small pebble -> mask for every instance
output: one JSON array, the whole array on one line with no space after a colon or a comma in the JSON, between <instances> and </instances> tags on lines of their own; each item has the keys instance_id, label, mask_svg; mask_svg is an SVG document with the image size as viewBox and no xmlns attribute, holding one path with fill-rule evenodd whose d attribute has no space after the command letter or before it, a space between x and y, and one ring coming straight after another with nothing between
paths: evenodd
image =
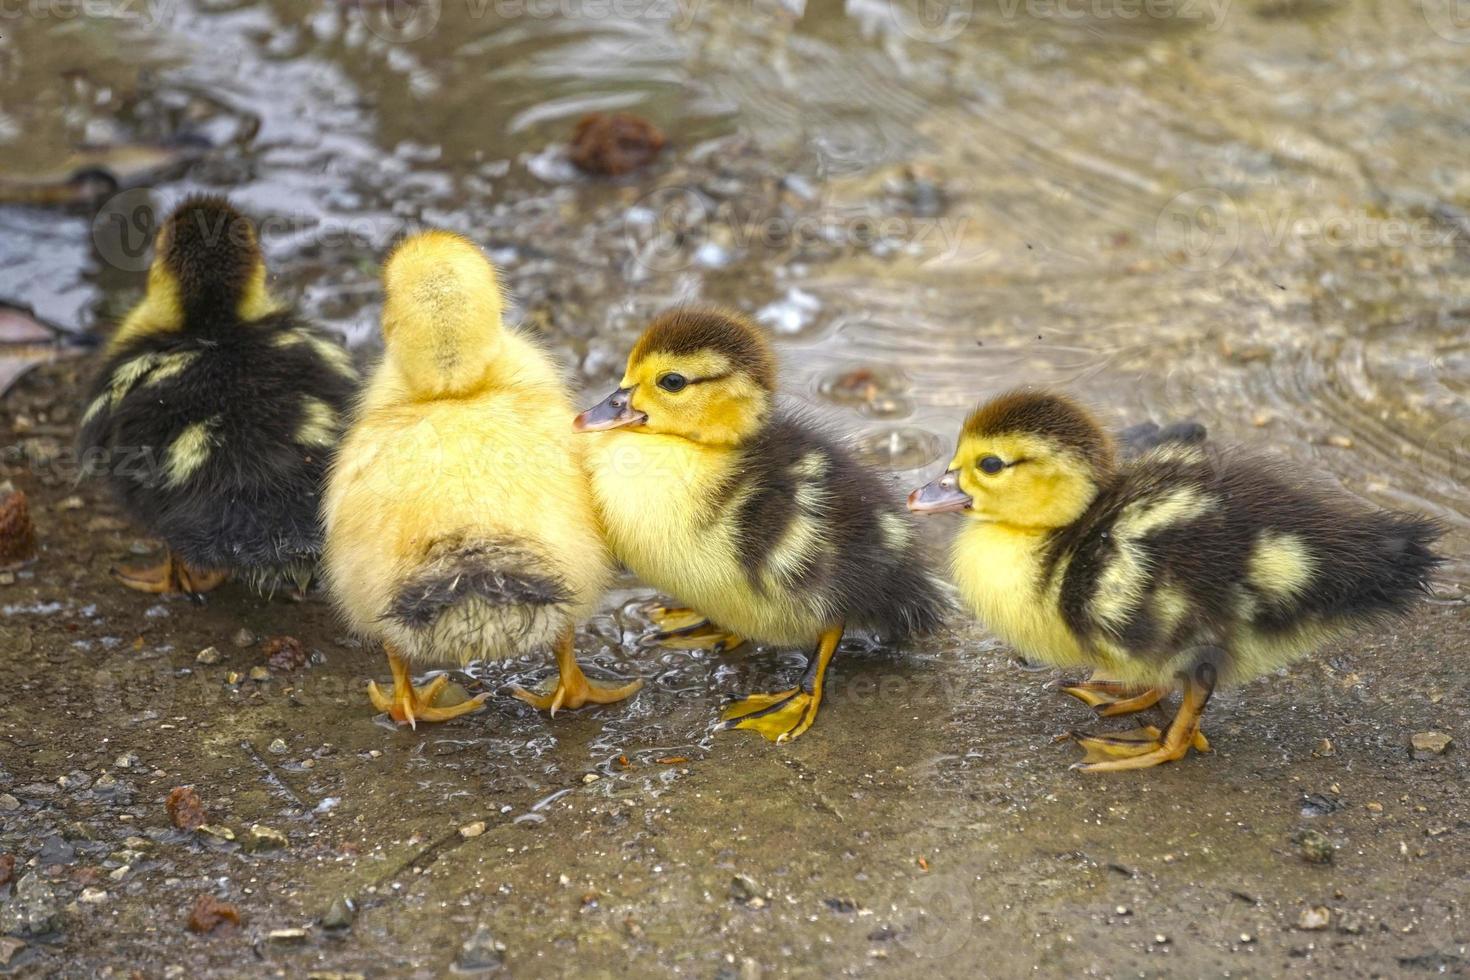
<instances>
[{"instance_id":1,"label":"small pebble","mask_svg":"<svg viewBox=\"0 0 1470 980\"><path fill-rule=\"evenodd\" d=\"M1330 839L1320 832L1315 830L1305 830L1295 838L1299 854L1305 862L1317 864L1331 864L1335 857L1335 848Z\"/></svg>"},{"instance_id":2,"label":"small pebble","mask_svg":"<svg viewBox=\"0 0 1470 980\"><path fill-rule=\"evenodd\" d=\"M1327 929L1331 922L1331 912L1325 907L1319 906L1302 910L1298 920L1297 928L1306 931L1319 931Z\"/></svg>"},{"instance_id":3,"label":"small pebble","mask_svg":"<svg viewBox=\"0 0 1470 980\"><path fill-rule=\"evenodd\" d=\"M334 899L326 913L322 916L321 925L327 929L342 929L349 928L355 920L357 908L356 904L352 898L347 896L339 896Z\"/></svg>"},{"instance_id":4,"label":"small pebble","mask_svg":"<svg viewBox=\"0 0 1470 980\"><path fill-rule=\"evenodd\" d=\"M268 681L271 677L270 670L264 666L256 666L251 668L248 675L250 680L258 682Z\"/></svg>"},{"instance_id":5,"label":"small pebble","mask_svg":"<svg viewBox=\"0 0 1470 980\"><path fill-rule=\"evenodd\" d=\"M270 753L279 755L287 752L288 748L284 740L280 738L275 738L267 748Z\"/></svg>"},{"instance_id":6,"label":"small pebble","mask_svg":"<svg viewBox=\"0 0 1470 980\"><path fill-rule=\"evenodd\" d=\"M303 941L307 938L307 930L300 928L286 928L269 931L268 938L271 942L282 943L295 943Z\"/></svg>"},{"instance_id":7,"label":"small pebble","mask_svg":"<svg viewBox=\"0 0 1470 980\"><path fill-rule=\"evenodd\" d=\"M228 827L222 825L206 824L196 827L197 831L220 840L229 841L234 841L236 837L235 833Z\"/></svg>"},{"instance_id":8,"label":"small pebble","mask_svg":"<svg viewBox=\"0 0 1470 980\"><path fill-rule=\"evenodd\" d=\"M13 795L7 793L5 794L0 794L0 811L10 812L20 809L20 801Z\"/></svg>"},{"instance_id":9,"label":"small pebble","mask_svg":"<svg viewBox=\"0 0 1470 980\"><path fill-rule=\"evenodd\" d=\"M252 646L257 642L257 637L252 631L242 626L232 637L232 641L233 645L239 648L247 648Z\"/></svg>"},{"instance_id":10,"label":"small pebble","mask_svg":"<svg viewBox=\"0 0 1470 980\"><path fill-rule=\"evenodd\" d=\"M1411 757L1417 760L1423 760L1442 755L1452 747L1454 741L1450 735L1440 732L1425 732L1414 734L1411 738Z\"/></svg>"},{"instance_id":11,"label":"small pebble","mask_svg":"<svg viewBox=\"0 0 1470 980\"><path fill-rule=\"evenodd\" d=\"M756 880L746 874L737 874L732 877L730 891L731 897L737 901L750 904L757 900L763 899L763 889Z\"/></svg>"},{"instance_id":12,"label":"small pebble","mask_svg":"<svg viewBox=\"0 0 1470 980\"><path fill-rule=\"evenodd\" d=\"M602 777L595 773L588 773L583 776L582 780L586 785L597 781Z\"/></svg>"},{"instance_id":13,"label":"small pebble","mask_svg":"<svg viewBox=\"0 0 1470 980\"><path fill-rule=\"evenodd\" d=\"M82 903L87 904L99 904L105 902L109 897L108 892L102 889L94 888L84 888L77 899Z\"/></svg>"},{"instance_id":14,"label":"small pebble","mask_svg":"<svg viewBox=\"0 0 1470 980\"><path fill-rule=\"evenodd\" d=\"M222 658L221 652L214 646L209 646L200 651L196 656L195 661L199 664L208 666L215 665L221 662Z\"/></svg>"},{"instance_id":15,"label":"small pebble","mask_svg":"<svg viewBox=\"0 0 1470 980\"><path fill-rule=\"evenodd\" d=\"M496 940L488 928L481 926L472 936L463 943L451 971L457 973L487 973L498 970L503 964L506 945Z\"/></svg>"},{"instance_id":16,"label":"small pebble","mask_svg":"<svg viewBox=\"0 0 1470 980\"><path fill-rule=\"evenodd\" d=\"M191 907L187 923L189 930L198 934L207 934L223 923L232 926L240 926L242 920L238 909L231 904L219 900L210 895L202 894L197 896Z\"/></svg>"},{"instance_id":17,"label":"small pebble","mask_svg":"<svg viewBox=\"0 0 1470 980\"><path fill-rule=\"evenodd\" d=\"M35 557L37 549L35 531L25 493L17 489L0 495L0 565L23 563Z\"/></svg>"},{"instance_id":18,"label":"small pebble","mask_svg":"<svg viewBox=\"0 0 1470 980\"><path fill-rule=\"evenodd\" d=\"M487 830L487 824L483 821L477 821L460 827L459 832L460 836L465 839L473 839L482 835Z\"/></svg>"},{"instance_id":19,"label":"small pebble","mask_svg":"<svg viewBox=\"0 0 1470 980\"><path fill-rule=\"evenodd\" d=\"M288 839L282 832L261 824L256 824L251 826L244 842L245 849L249 852L269 851L282 849L287 847L289 843Z\"/></svg>"}]
</instances>

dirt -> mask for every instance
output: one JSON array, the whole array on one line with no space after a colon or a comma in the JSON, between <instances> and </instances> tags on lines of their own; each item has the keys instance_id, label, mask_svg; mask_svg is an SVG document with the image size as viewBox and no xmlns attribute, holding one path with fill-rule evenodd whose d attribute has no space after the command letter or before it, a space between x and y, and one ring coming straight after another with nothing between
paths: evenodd
<instances>
[{"instance_id":1,"label":"dirt","mask_svg":"<svg viewBox=\"0 0 1470 980\"><path fill-rule=\"evenodd\" d=\"M551 665L534 658L455 675L467 690L496 692L484 712L411 732L374 715L363 688L387 671L379 655L344 636L323 596L264 599L230 583L201 602L140 596L115 585L107 570L147 549L102 493L35 448L2 474L31 497L41 553L0 590L7 668L0 678L0 809L0 852L18 856L6 903L51 930L6 941L7 974L189 976L279 975L750 976L1215 975L1462 973L1470 969L1470 757L1458 746L1415 760L1410 739L1431 731L1470 741L1463 665L1470 634L1463 604L1427 604L1409 620L1335 645L1293 669L1218 697L1206 717L1215 752L1144 773L1098 778L1067 769L1079 753L1055 735L1096 725L1086 708L1057 692L1055 674L1027 668L977 628L962 623L919 650L872 650L855 641L838 660L819 724L793 746L712 731L723 698L797 677L800 658L790 651L676 652L638 648L646 590L621 590L578 640L593 673L647 679L630 703L545 717L505 693L514 683L545 683ZM11 400L38 428L4 435L10 445L69 438L63 401L86 365L51 365L23 380ZM198 935L188 924L200 895L238 908L242 926ZM175 828L165 801L176 786L196 791L210 822L194 831ZM250 675L279 636L298 639L307 663L295 672Z\"/></svg>"}]
</instances>

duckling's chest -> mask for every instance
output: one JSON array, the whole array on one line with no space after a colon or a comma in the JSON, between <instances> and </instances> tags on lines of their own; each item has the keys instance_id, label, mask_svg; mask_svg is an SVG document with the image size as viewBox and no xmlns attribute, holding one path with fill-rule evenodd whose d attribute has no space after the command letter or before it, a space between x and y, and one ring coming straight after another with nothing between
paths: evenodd
<instances>
[{"instance_id":1,"label":"duckling's chest","mask_svg":"<svg viewBox=\"0 0 1470 980\"><path fill-rule=\"evenodd\" d=\"M593 488L612 551L638 575L661 589L683 593L691 585L727 586L738 567L731 523L720 520L721 508L714 497L726 480L731 463L725 456L684 440L660 435L614 432L598 433L588 458Z\"/></svg>"},{"instance_id":2,"label":"duckling's chest","mask_svg":"<svg viewBox=\"0 0 1470 980\"><path fill-rule=\"evenodd\" d=\"M610 549L617 558L650 585L675 597L726 628L769 642L806 642L821 628L806 605L784 595L766 595L753 590L739 550L738 500L725 494L734 460L731 454L672 437L615 431L597 434L587 462Z\"/></svg>"},{"instance_id":3,"label":"duckling's chest","mask_svg":"<svg viewBox=\"0 0 1470 980\"><path fill-rule=\"evenodd\" d=\"M1059 575L1049 584L1044 573L1044 535L991 523L973 523L956 537L952 551L953 577L965 600L988 629L1026 655L1062 666L1096 664L1098 651L1089 653L1066 623L1061 610Z\"/></svg>"}]
</instances>

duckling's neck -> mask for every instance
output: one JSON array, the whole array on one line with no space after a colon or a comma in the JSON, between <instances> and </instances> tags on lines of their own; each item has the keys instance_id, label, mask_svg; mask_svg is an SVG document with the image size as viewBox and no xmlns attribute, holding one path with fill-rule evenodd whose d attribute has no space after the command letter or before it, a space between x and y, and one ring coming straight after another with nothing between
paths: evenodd
<instances>
[{"instance_id":1,"label":"duckling's neck","mask_svg":"<svg viewBox=\"0 0 1470 980\"><path fill-rule=\"evenodd\" d=\"M722 411L713 412L698 429L682 434L687 439L713 451L738 451L754 443L767 428L772 418L772 407L768 402L755 405L741 404Z\"/></svg>"},{"instance_id":2,"label":"duckling's neck","mask_svg":"<svg viewBox=\"0 0 1470 980\"><path fill-rule=\"evenodd\" d=\"M131 310L110 340L112 350L140 336L182 331L192 324L258 320L277 312L281 307L266 288L264 265L257 266L238 294L185 296L177 278L158 262L150 268L145 297Z\"/></svg>"},{"instance_id":3,"label":"duckling's neck","mask_svg":"<svg viewBox=\"0 0 1470 980\"><path fill-rule=\"evenodd\" d=\"M481 374L474 381L458 384L449 390L427 389L415 383L390 356L371 379L362 396L362 408L367 411L415 402L446 400L470 400L506 391L543 389L548 397L563 398L561 380L551 359L535 342L511 330L505 330L494 357L485 363Z\"/></svg>"}]
</instances>

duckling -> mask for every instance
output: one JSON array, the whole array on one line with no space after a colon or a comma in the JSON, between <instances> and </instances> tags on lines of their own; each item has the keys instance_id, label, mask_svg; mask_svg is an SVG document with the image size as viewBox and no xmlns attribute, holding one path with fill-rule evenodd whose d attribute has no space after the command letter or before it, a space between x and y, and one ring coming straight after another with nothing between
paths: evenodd
<instances>
[{"instance_id":1,"label":"duckling","mask_svg":"<svg viewBox=\"0 0 1470 980\"><path fill-rule=\"evenodd\" d=\"M1069 690L1111 716L1144 710L1182 686L1183 701L1166 732L1151 726L1118 735L1073 735L1087 752L1077 768L1097 772L1146 768L1210 748L1200 729L1200 717L1217 686L1243 683L1307 655L1327 641L1410 608L1441 559L1431 549L1442 529L1423 517L1371 509L1339 491L1302 479L1285 465L1184 442L1166 443L1120 465L1108 437L1084 408L1057 393L1017 391L993 399L969 416L945 475L910 494L911 511L963 511L971 520L953 542L954 581L986 626L1024 653L1063 667L1094 667L1098 678Z\"/></svg>"},{"instance_id":2,"label":"duckling","mask_svg":"<svg viewBox=\"0 0 1470 980\"><path fill-rule=\"evenodd\" d=\"M90 473L100 466L125 510L167 547L159 563L112 570L122 585L145 592L199 594L215 588L235 571L263 590L288 580L301 592L311 577L322 545L317 513L326 464L359 381L348 351L267 292L265 264L253 224L220 196L187 198L165 221L157 234L144 299L130 312L108 343L82 419L79 443Z\"/></svg>"},{"instance_id":3,"label":"duckling","mask_svg":"<svg viewBox=\"0 0 1470 980\"><path fill-rule=\"evenodd\" d=\"M739 637L779 645L815 645L815 651L797 688L747 697L725 710L723 728L748 728L777 743L801 736L817 718L828 668L846 628L865 627L898 639L937 627L948 605L916 538L916 527L886 483L805 418L776 406L776 359L760 329L736 312L682 309L662 314L648 327L630 354L619 388L574 421L577 431L597 433L588 471L611 549L638 576Z\"/></svg>"},{"instance_id":4,"label":"duckling","mask_svg":"<svg viewBox=\"0 0 1470 980\"><path fill-rule=\"evenodd\" d=\"M641 681L610 688L588 682L575 659L574 624L592 610L611 571L580 453L567 424L574 411L552 358L529 339L504 327L498 274L474 242L446 231L426 231L403 240L384 265L383 360L372 374L329 476L323 511L327 539L323 562L330 591L353 631L383 643L395 684L391 696L370 684L372 702L400 724L444 721L478 709L486 695L448 706L436 704L447 678L415 688L409 665L506 658L554 646L560 679L549 695L517 690L515 695L545 711L622 700L639 689Z\"/></svg>"}]
</instances>

